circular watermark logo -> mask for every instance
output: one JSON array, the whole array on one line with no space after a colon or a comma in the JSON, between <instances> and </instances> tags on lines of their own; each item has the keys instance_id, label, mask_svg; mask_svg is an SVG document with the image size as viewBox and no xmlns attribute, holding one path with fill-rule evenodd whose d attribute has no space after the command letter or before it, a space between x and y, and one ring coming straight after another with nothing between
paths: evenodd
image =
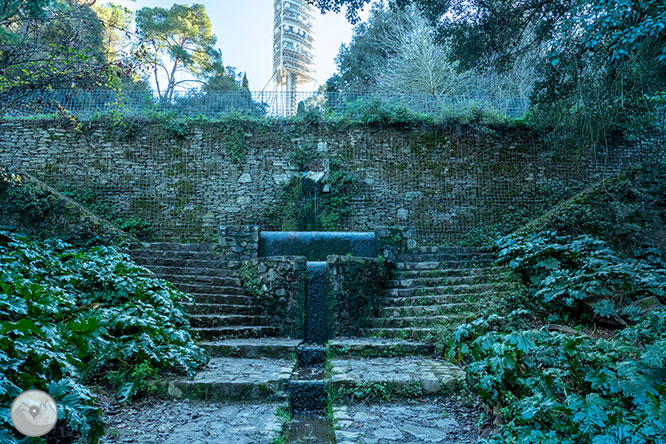
<instances>
[{"instance_id":1,"label":"circular watermark logo","mask_svg":"<svg viewBox=\"0 0 666 444\"><path fill-rule=\"evenodd\" d=\"M39 437L47 434L55 427L57 420L57 405L51 396L46 392L39 390L29 390L24 392L16 398L12 404L10 412L12 423L17 431L28 437Z\"/></svg>"}]
</instances>

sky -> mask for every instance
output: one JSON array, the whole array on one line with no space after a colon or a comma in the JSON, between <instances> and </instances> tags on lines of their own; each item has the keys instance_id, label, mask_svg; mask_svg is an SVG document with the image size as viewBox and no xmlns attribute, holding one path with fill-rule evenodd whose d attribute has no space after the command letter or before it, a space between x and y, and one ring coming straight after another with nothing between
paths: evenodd
<instances>
[{"instance_id":1,"label":"sky","mask_svg":"<svg viewBox=\"0 0 666 444\"><path fill-rule=\"evenodd\" d=\"M192 2L175 2L183 4L199 3L204 5L211 20L213 33L218 37L217 47L222 50L223 64L236 67L238 71L246 72L250 83L250 89L254 91L273 90L273 83L267 85L272 75L273 0L199 0ZM299 90L312 90L324 83L336 70L334 59L341 44L351 40L353 26L347 22L343 12L338 14L328 13L324 15L318 14L316 26L316 84L299 86ZM174 4L174 0L111 0L134 11L143 7L160 7L169 8ZM369 7L359 15L363 20L367 19Z\"/></svg>"}]
</instances>

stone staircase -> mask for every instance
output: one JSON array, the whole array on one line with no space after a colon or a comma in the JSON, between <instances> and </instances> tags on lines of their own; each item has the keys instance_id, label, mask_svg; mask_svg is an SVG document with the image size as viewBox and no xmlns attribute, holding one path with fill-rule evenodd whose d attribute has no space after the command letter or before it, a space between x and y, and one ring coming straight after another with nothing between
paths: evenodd
<instances>
[{"instance_id":1,"label":"stone staircase","mask_svg":"<svg viewBox=\"0 0 666 444\"><path fill-rule=\"evenodd\" d=\"M269 325L268 319L262 315L261 309L247 293L241 284L239 274L240 262L226 260L213 248L215 244L197 243L185 244L158 242L143 244L129 251L135 262L146 267L154 273L156 277L165 279L193 297L193 302L183 304L190 316L193 333L202 341L201 345L209 349L216 349L219 341L228 338L256 338L276 336L277 330Z\"/></svg>"},{"instance_id":2,"label":"stone staircase","mask_svg":"<svg viewBox=\"0 0 666 444\"><path fill-rule=\"evenodd\" d=\"M520 288L518 279L509 267L494 265L495 255L485 249L458 247L424 247L414 252L398 256L394 280L389 282L383 298L383 306L364 333L369 336L400 337L418 337L426 335L439 325L455 325L473 318L480 304L484 303L499 292L509 292Z\"/></svg>"}]
</instances>

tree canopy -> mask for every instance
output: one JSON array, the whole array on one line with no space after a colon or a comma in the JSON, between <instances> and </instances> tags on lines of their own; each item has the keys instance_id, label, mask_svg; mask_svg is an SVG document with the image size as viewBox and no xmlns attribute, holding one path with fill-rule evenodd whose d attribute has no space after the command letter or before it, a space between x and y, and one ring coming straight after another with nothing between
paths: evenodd
<instances>
[{"instance_id":1,"label":"tree canopy","mask_svg":"<svg viewBox=\"0 0 666 444\"><path fill-rule=\"evenodd\" d=\"M543 0L390 0L389 5L396 10L413 4L428 18L440 42L450 41L452 58L459 63L459 70L488 68L500 71L510 70L527 58L539 74L532 98L533 123L556 136L556 140L580 145L596 143L617 133L630 133L650 122L655 111L661 107L666 89L666 3L661 0ZM353 22L358 20L358 13L371 0L311 0L322 11L340 11L344 6L348 18Z\"/></svg>"}]
</instances>

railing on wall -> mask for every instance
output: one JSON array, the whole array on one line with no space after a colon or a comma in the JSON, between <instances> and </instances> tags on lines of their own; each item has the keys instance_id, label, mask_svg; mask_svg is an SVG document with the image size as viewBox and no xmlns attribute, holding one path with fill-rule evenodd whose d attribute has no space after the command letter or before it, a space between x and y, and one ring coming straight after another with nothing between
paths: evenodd
<instances>
[{"instance_id":1,"label":"railing on wall","mask_svg":"<svg viewBox=\"0 0 666 444\"><path fill-rule=\"evenodd\" d=\"M481 94L470 96L447 96L427 94L398 94L389 92L371 93L249 91L179 93L170 98L159 98L149 91L137 91L85 90L74 89L70 90L25 91L0 94L0 115L7 117L19 117L59 113L65 113L82 117L89 117L98 114L136 114L162 112L183 116L198 116L215 117L223 113L234 111L257 116L288 117L299 111L317 110L326 113L356 115L373 106L380 108L386 104L418 113L439 116L470 110L480 110L515 117L523 115L530 104L527 98L493 96Z\"/></svg>"}]
</instances>

